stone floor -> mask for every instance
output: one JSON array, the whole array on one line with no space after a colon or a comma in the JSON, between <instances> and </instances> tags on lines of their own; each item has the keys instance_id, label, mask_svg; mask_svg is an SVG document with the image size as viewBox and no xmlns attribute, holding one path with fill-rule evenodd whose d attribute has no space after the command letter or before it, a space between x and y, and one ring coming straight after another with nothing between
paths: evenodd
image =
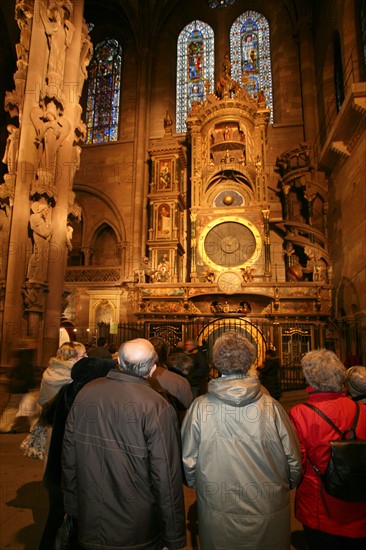
<instances>
[{"instance_id":1,"label":"stone floor","mask_svg":"<svg viewBox=\"0 0 366 550\"><path fill-rule=\"evenodd\" d=\"M26 437L24 433L0 434L0 480L1 486L0 519L0 550L37 550L47 515L47 494L42 485L42 478L44 465L42 462L24 457L19 449L20 442ZM185 488L185 494L187 517L187 539L188 543L185 550L199 550L195 520L195 493L193 489ZM301 526L293 516L293 508L294 490L291 494L292 521L292 550L306 550ZM303 391L286 392L281 400L286 410L295 404L304 400L305 395ZM236 550L229 547L227 550Z\"/></svg>"}]
</instances>

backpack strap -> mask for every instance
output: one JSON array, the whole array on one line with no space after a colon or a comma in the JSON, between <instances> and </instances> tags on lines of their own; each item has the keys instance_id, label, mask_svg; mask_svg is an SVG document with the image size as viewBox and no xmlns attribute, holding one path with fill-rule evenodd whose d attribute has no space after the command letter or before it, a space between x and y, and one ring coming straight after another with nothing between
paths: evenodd
<instances>
[{"instance_id":1,"label":"backpack strap","mask_svg":"<svg viewBox=\"0 0 366 550\"><path fill-rule=\"evenodd\" d=\"M351 427L351 428L346 429L343 435L344 438L346 438L346 435L349 431L350 435L349 439L351 440L356 439L356 428L358 421L360 410L360 406L358 402L355 402L356 407L356 411L352 426Z\"/></svg>"},{"instance_id":2,"label":"backpack strap","mask_svg":"<svg viewBox=\"0 0 366 550\"><path fill-rule=\"evenodd\" d=\"M314 411L318 414L340 435L342 439L345 439L348 431L350 432L350 439L355 439L355 431L357 424L359 416L360 408L359 403L356 402L356 411L354 419L351 427L346 429L343 433L339 429L321 410L314 406L308 403L302 403L306 406ZM323 505L325 509L327 516L331 518L331 515L324 496L323 487L323 477L320 473L319 469L315 465L310 459L308 455L307 457L314 471L319 478L320 482L320 493Z\"/></svg>"},{"instance_id":3,"label":"backpack strap","mask_svg":"<svg viewBox=\"0 0 366 550\"><path fill-rule=\"evenodd\" d=\"M358 402L355 403L356 407L356 411L353 422L351 427L348 428L343 432L335 425L329 417L318 408L306 402L302 404L313 410L319 415L340 435L342 439L346 439L346 436L349 431L350 435L350 439L355 439L355 433L360 411L360 407Z\"/></svg>"},{"instance_id":4,"label":"backpack strap","mask_svg":"<svg viewBox=\"0 0 366 550\"><path fill-rule=\"evenodd\" d=\"M303 404L314 411L320 416L329 424L330 424L333 429L342 437L343 437L343 433L341 431L333 422L333 421L318 408L306 402L307 403L303 403Z\"/></svg>"},{"instance_id":5,"label":"backpack strap","mask_svg":"<svg viewBox=\"0 0 366 550\"><path fill-rule=\"evenodd\" d=\"M353 397L352 398L353 401L356 402L360 401L366 398L366 393Z\"/></svg>"}]
</instances>

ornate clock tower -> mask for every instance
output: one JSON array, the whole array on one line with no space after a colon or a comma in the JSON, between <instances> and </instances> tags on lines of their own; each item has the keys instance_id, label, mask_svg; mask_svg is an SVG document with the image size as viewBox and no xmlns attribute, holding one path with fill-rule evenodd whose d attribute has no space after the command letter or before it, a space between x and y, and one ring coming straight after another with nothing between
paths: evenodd
<instances>
[{"instance_id":1,"label":"ornate clock tower","mask_svg":"<svg viewBox=\"0 0 366 550\"><path fill-rule=\"evenodd\" d=\"M217 336L225 330L240 330L255 344L259 363L263 358L266 347L272 346L280 351L283 361L289 363L309 349L312 341L318 345L323 342L331 298L329 281L330 265L326 236L319 230L326 212L326 179L315 170L307 144L301 144L278 158L274 169L279 175L277 191L268 193L269 183L267 156L267 134L270 112L260 94L255 98L247 92L245 74L241 83L233 80L224 64L224 71L213 94L207 84L205 100L194 105L187 119L187 139L172 135L170 115L165 116L165 137L152 140L149 148L151 169L150 190L148 197L149 222L145 257L131 293L134 315L143 322L149 335L161 334L171 344L187 337L194 337L211 348Z\"/></svg>"},{"instance_id":2,"label":"ornate clock tower","mask_svg":"<svg viewBox=\"0 0 366 550\"><path fill-rule=\"evenodd\" d=\"M192 253L190 275L191 281L195 282L207 276L217 281L219 289L231 293L240 291L243 274L254 273L259 281L267 280L271 273L269 242L267 185L266 175L263 168L266 164L267 129L270 113L263 103L258 103L226 73L220 80L220 84L215 94L208 95L206 105L194 109L187 121L191 139L191 200L190 217Z\"/></svg>"}]
</instances>

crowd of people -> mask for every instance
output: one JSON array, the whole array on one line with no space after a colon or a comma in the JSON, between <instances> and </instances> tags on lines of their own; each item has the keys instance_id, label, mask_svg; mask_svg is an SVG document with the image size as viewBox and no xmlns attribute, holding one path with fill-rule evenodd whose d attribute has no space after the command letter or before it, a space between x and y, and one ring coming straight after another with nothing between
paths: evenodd
<instances>
[{"instance_id":1,"label":"crowd of people","mask_svg":"<svg viewBox=\"0 0 366 550\"><path fill-rule=\"evenodd\" d=\"M49 493L49 513L39 550L52 550L64 521L72 518L78 534L72 548L123 550L175 550L186 546L186 521L183 486L195 488L200 550L289 550L291 545L290 510L290 490L296 487L295 516L303 524L308 550L360 550L366 547L366 502L348 502L327 494L316 471L324 474L330 457L330 440L337 439L337 431L305 404L315 406L328 416L337 428L344 433L353 423L356 407L360 410L355 432L357 439L366 440L366 367L356 366L347 370L334 352L322 349L309 352L302 358L302 369L307 385L307 401L293 407L288 414L279 401L281 394L279 380L280 361L273 350L268 350L262 369L252 369L257 359L255 347L242 333L228 330L215 341L212 351L212 362L216 375L212 377L205 351L195 340L180 341L172 350L162 337L126 341L116 350L109 350L106 339L99 338L94 347L87 350L80 342L64 342L42 376L38 399L42 411L38 420L48 427L48 449L43 481ZM33 380L27 382L23 392L35 385Z\"/></svg>"}]
</instances>

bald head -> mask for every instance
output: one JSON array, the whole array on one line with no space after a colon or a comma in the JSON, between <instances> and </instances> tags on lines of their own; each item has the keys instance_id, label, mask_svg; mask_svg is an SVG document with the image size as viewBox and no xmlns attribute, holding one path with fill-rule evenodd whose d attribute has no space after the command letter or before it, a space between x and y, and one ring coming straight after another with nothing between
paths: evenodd
<instances>
[{"instance_id":1,"label":"bald head","mask_svg":"<svg viewBox=\"0 0 366 550\"><path fill-rule=\"evenodd\" d=\"M123 343L120 347L118 353L118 362L121 369L122 370L130 372L138 376L144 377L148 376L150 372L158 360L157 354L153 345L148 340L140 338L139 338Z\"/></svg>"}]
</instances>

